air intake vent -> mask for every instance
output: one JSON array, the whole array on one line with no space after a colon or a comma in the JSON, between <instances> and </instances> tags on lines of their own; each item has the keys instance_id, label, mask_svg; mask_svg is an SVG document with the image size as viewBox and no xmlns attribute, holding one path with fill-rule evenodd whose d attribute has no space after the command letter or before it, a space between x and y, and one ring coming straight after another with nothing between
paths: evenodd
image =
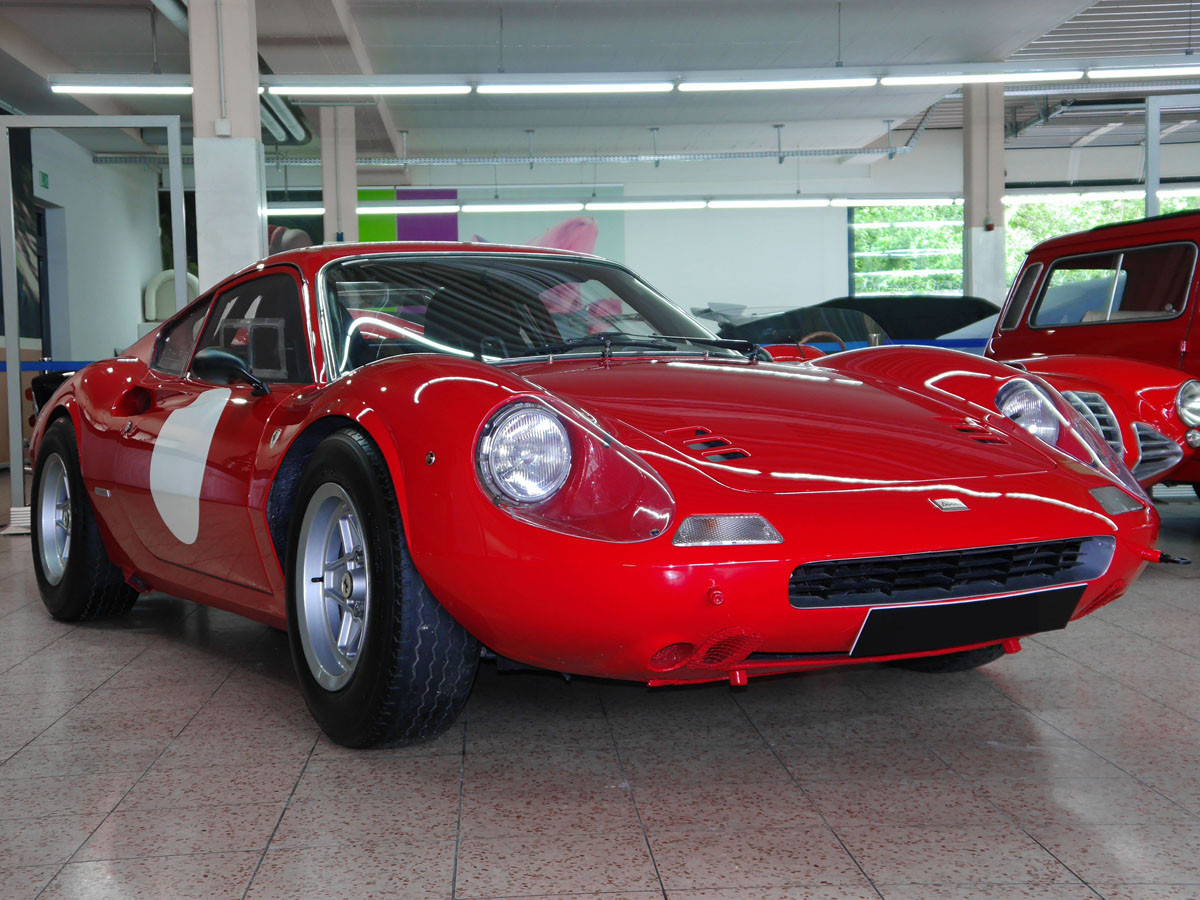
<instances>
[{"instance_id":1,"label":"air intake vent","mask_svg":"<svg viewBox=\"0 0 1200 900\"><path fill-rule=\"evenodd\" d=\"M789 601L794 608L808 608L885 605L989 595L1013 591L1030 590L1092 580L1107 570L1115 548L1115 539L1107 536L895 556L811 563L796 568L789 581Z\"/></svg>"},{"instance_id":2,"label":"air intake vent","mask_svg":"<svg viewBox=\"0 0 1200 900\"><path fill-rule=\"evenodd\" d=\"M704 454L705 458L714 462L721 462L749 457L749 454L741 450L734 449L717 453L708 453Z\"/></svg>"},{"instance_id":3,"label":"air intake vent","mask_svg":"<svg viewBox=\"0 0 1200 900\"><path fill-rule=\"evenodd\" d=\"M1137 480L1144 480L1166 472L1179 463L1183 455L1183 450L1177 443L1144 423L1136 422L1134 428L1137 437L1139 450L1139 459L1132 471Z\"/></svg>"},{"instance_id":4,"label":"air intake vent","mask_svg":"<svg viewBox=\"0 0 1200 900\"><path fill-rule=\"evenodd\" d=\"M690 664L706 667L715 667L742 660L758 647L763 642L759 635L741 629L725 632L712 636L690 660Z\"/></svg>"},{"instance_id":5,"label":"air intake vent","mask_svg":"<svg viewBox=\"0 0 1200 900\"><path fill-rule=\"evenodd\" d=\"M968 437L980 443L991 444L1003 444L1008 443L1006 438L976 420L968 418L961 420L955 420L952 426L955 431Z\"/></svg>"},{"instance_id":6,"label":"air intake vent","mask_svg":"<svg viewBox=\"0 0 1200 900\"><path fill-rule=\"evenodd\" d=\"M1066 391L1062 395L1070 404L1101 436L1108 445L1120 456L1123 452L1123 443L1118 422L1107 402L1099 394L1088 392Z\"/></svg>"}]
</instances>

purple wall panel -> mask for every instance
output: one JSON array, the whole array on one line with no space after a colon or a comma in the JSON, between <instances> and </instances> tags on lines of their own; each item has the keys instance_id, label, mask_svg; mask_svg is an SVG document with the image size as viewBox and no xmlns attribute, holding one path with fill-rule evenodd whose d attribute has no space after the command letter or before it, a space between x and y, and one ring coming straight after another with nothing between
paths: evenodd
<instances>
[{"instance_id":1,"label":"purple wall panel","mask_svg":"<svg viewBox=\"0 0 1200 900\"><path fill-rule=\"evenodd\" d=\"M397 216L397 241L459 241L458 214L401 215ZM397 201L457 202L457 191L452 189L417 189L397 188L396 193Z\"/></svg>"}]
</instances>

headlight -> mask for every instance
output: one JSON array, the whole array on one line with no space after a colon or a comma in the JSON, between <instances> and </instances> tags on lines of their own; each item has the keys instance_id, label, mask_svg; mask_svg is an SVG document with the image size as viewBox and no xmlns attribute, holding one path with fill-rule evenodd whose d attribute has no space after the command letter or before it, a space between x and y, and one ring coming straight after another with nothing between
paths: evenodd
<instances>
[{"instance_id":1,"label":"headlight","mask_svg":"<svg viewBox=\"0 0 1200 900\"><path fill-rule=\"evenodd\" d=\"M1200 426L1200 381L1194 380L1189 380L1180 387L1176 399L1176 406L1179 417L1186 424L1190 426Z\"/></svg>"},{"instance_id":2,"label":"headlight","mask_svg":"<svg viewBox=\"0 0 1200 900\"><path fill-rule=\"evenodd\" d=\"M541 502L554 495L566 481L571 469L571 444L566 430L559 418L541 405L530 403L516 403L502 409L486 424L478 451L478 465L481 479L497 496L519 503L529 504Z\"/></svg>"},{"instance_id":3,"label":"headlight","mask_svg":"<svg viewBox=\"0 0 1200 900\"><path fill-rule=\"evenodd\" d=\"M996 396L996 407L1004 415L1044 442L1053 446L1057 443L1060 424L1060 417L1044 393L1036 388L1032 383L1023 379L1014 379L1001 387Z\"/></svg>"}]
</instances>

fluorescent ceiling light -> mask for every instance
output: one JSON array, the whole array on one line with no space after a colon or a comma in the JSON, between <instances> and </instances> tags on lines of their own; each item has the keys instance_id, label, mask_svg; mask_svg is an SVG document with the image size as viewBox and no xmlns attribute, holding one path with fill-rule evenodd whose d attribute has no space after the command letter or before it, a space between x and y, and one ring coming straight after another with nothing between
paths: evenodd
<instances>
[{"instance_id":1,"label":"fluorescent ceiling light","mask_svg":"<svg viewBox=\"0 0 1200 900\"><path fill-rule=\"evenodd\" d=\"M370 205L357 207L357 214L362 215L395 215L418 214L457 214L460 210L460 206L456 204L410 204L408 205Z\"/></svg>"},{"instance_id":2,"label":"fluorescent ceiling light","mask_svg":"<svg viewBox=\"0 0 1200 900\"><path fill-rule=\"evenodd\" d=\"M700 82L682 81L677 88L682 92L756 91L849 88L871 87L876 85L878 80L875 76L861 77L761 81L720 81Z\"/></svg>"},{"instance_id":3,"label":"fluorescent ceiling light","mask_svg":"<svg viewBox=\"0 0 1200 900\"><path fill-rule=\"evenodd\" d=\"M1124 80L1161 79L1187 77L1200 77L1200 65L1174 66L1129 68L1103 68L1089 69L1087 75L1089 79L1098 80Z\"/></svg>"},{"instance_id":4,"label":"fluorescent ceiling light","mask_svg":"<svg viewBox=\"0 0 1200 900\"><path fill-rule=\"evenodd\" d=\"M190 85L185 85L91 84L51 84L51 91L57 94L135 95L190 95L194 92Z\"/></svg>"},{"instance_id":5,"label":"fluorescent ceiling light","mask_svg":"<svg viewBox=\"0 0 1200 900\"><path fill-rule=\"evenodd\" d=\"M830 207L831 201L827 198L785 198L781 199L742 199L712 200L708 201L708 207L714 209L763 209L786 208L811 208Z\"/></svg>"},{"instance_id":6,"label":"fluorescent ceiling light","mask_svg":"<svg viewBox=\"0 0 1200 900\"><path fill-rule=\"evenodd\" d=\"M904 76L883 76L880 80L881 84L887 86L919 86L988 83L1037 83L1080 80L1085 75L1082 70L1060 71L1028 72L956 73Z\"/></svg>"},{"instance_id":7,"label":"fluorescent ceiling light","mask_svg":"<svg viewBox=\"0 0 1200 900\"><path fill-rule=\"evenodd\" d=\"M464 204L461 208L462 213L484 213L529 212L578 212L584 210L584 204L580 202L572 203L506 203Z\"/></svg>"},{"instance_id":8,"label":"fluorescent ceiling light","mask_svg":"<svg viewBox=\"0 0 1200 900\"><path fill-rule=\"evenodd\" d=\"M266 213L268 217L279 216L319 216L324 215L324 207L318 206L297 206L295 207L267 207Z\"/></svg>"},{"instance_id":9,"label":"fluorescent ceiling light","mask_svg":"<svg viewBox=\"0 0 1200 900\"><path fill-rule=\"evenodd\" d=\"M480 94L511 95L595 94L663 93L672 91L675 86L673 82L633 82L631 83L585 83L505 84L497 83L477 85L476 92Z\"/></svg>"},{"instance_id":10,"label":"fluorescent ceiling light","mask_svg":"<svg viewBox=\"0 0 1200 900\"><path fill-rule=\"evenodd\" d=\"M942 197L941 198L834 198L830 200L830 205L836 207L858 207L881 206L885 207L940 206L950 206L960 204L960 200L953 198Z\"/></svg>"},{"instance_id":11,"label":"fluorescent ceiling light","mask_svg":"<svg viewBox=\"0 0 1200 900\"><path fill-rule=\"evenodd\" d=\"M596 201L588 202L585 207L589 211L626 211L649 210L679 210L702 209L706 207L706 201L702 200L660 201L643 201L632 200L628 201Z\"/></svg>"},{"instance_id":12,"label":"fluorescent ceiling light","mask_svg":"<svg viewBox=\"0 0 1200 900\"><path fill-rule=\"evenodd\" d=\"M389 84L371 84L317 85L270 85L268 91L274 95L299 96L389 96L393 95L410 96L464 95L470 93L472 87L467 84L407 84L403 85Z\"/></svg>"}]
</instances>

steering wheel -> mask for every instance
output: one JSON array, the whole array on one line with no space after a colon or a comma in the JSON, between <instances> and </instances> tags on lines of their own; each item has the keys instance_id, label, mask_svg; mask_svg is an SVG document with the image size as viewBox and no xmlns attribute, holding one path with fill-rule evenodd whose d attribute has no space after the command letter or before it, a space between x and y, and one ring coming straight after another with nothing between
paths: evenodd
<instances>
[{"instance_id":1,"label":"steering wheel","mask_svg":"<svg viewBox=\"0 0 1200 900\"><path fill-rule=\"evenodd\" d=\"M812 332L799 339L797 343L798 347L811 342L815 339L822 337L830 338L839 345L841 350L845 351L847 348L845 341L836 334L830 331L821 330Z\"/></svg>"}]
</instances>

